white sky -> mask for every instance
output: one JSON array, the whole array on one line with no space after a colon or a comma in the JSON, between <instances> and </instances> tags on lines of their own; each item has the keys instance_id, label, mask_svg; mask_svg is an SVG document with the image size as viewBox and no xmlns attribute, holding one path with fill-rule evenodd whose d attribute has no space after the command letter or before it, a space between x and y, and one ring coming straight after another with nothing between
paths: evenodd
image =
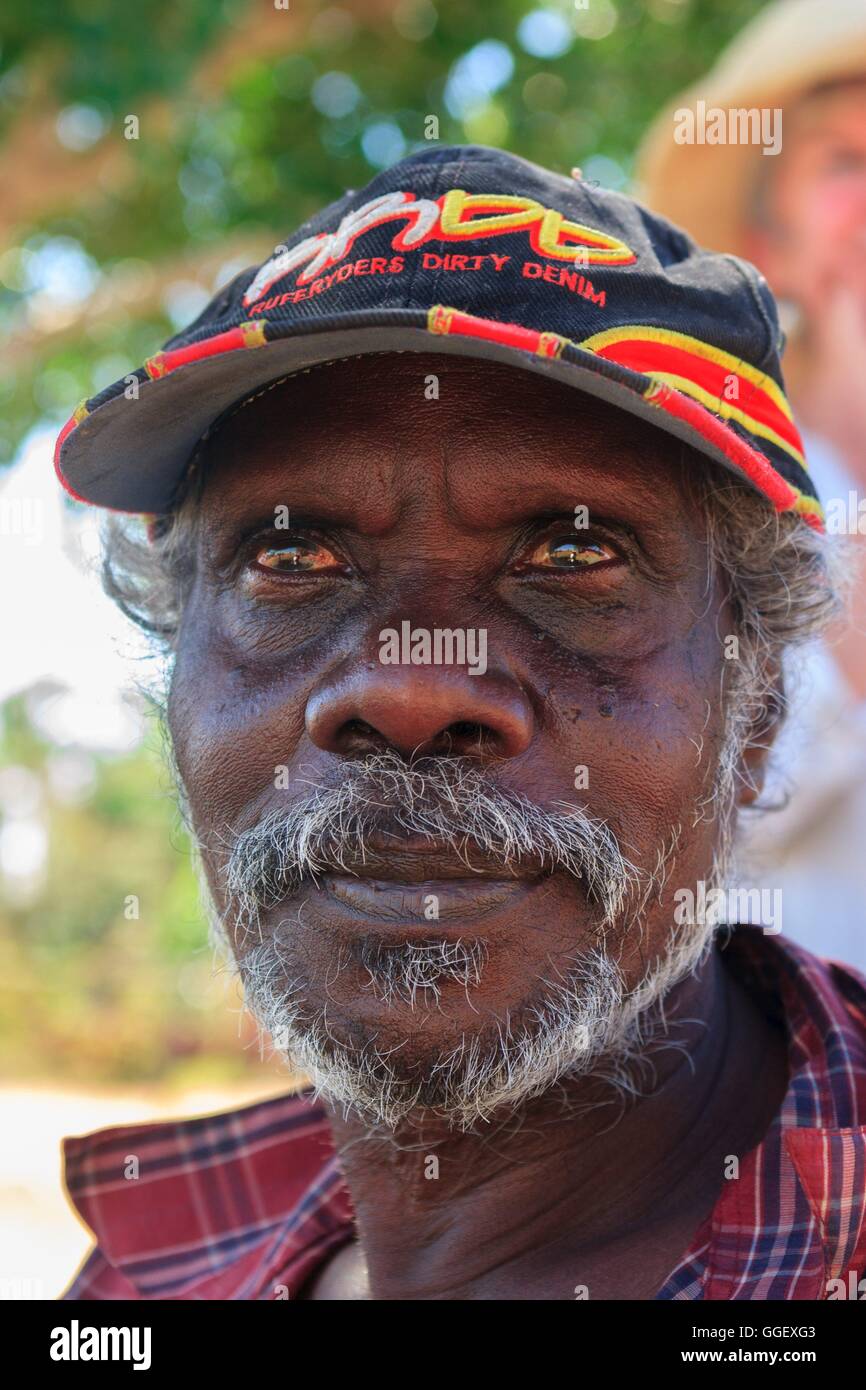
<instances>
[{"instance_id":1,"label":"white sky","mask_svg":"<svg viewBox=\"0 0 866 1390\"><path fill-rule=\"evenodd\" d=\"M143 651L142 640L102 593L97 574L99 513L81 506L72 510L65 504L52 462L55 429L40 426L27 437L13 466L0 474L0 702L44 680L57 684L63 690L38 704L38 727L59 745L117 752L133 747L142 735L141 721L123 695L142 674L135 656Z\"/></svg>"}]
</instances>

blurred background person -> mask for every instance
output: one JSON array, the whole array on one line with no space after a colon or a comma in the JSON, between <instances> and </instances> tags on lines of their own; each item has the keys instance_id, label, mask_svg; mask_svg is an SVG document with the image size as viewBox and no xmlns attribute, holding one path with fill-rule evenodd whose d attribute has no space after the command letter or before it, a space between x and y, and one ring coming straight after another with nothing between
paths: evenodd
<instances>
[{"instance_id":1,"label":"blurred background person","mask_svg":"<svg viewBox=\"0 0 866 1390\"><path fill-rule=\"evenodd\" d=\"M782 888L783 930L818 953L866 967L866 575L862 559L866 550L866 0L776 0L740 32L706 75L671 101L653 123L637 159L638 194L709 247L746 257L760 267L780 302L788 343L783 361L786 383L831 531L851 536L852 591L849 622L829 646L816 651L800 669L786 673L792 710L782 746L794 770L785 786L777 779L769 794L787 805L745 837L741 862L742 883ZM691 128L682 113L694 112Z\"/></svg>"}]
</instances>

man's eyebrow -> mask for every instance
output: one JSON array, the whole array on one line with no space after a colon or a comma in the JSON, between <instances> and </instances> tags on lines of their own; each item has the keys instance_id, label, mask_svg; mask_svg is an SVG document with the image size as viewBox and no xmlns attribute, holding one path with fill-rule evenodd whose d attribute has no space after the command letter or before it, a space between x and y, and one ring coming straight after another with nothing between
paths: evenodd
<instances>
[{"instance_id":1,"label":"man's eyebrow","mask_svg":"<svg viewBox=\"0 0 866 1390\"><path fill-rule=\"evenodd\" d=\"M206 551L228 544L235 546L243 544L257 533L276 532L288 533L303 527L326 529L352 529L353 523L349 504L339 504L335 499L328 503L319 503L314 507L307 504L294 505L287 500L276 500L269 506L252 502L247 506L227 507L208 517L203 528L206 541Z\"/></svg>"},{"instance_id":2,"label":"man's eyebrow","mask_svg":"<svg viewBox=\"0 0 866 1390\"><path fill-rule=\"evenodd\" d=\"M687 525L687 501L679 487L668 497L648 486L637 489L610 485L610 480L592 479L586 482L563 487L562 483L539 485L534 489L535 496L523 494L517 500L513 516L508 521L550 517L551 521L585 514L587 526L601 526L628 534L636 543L641 544L644 538L668 538L680 534Z\"/></svg>"},{"instance_id":3,"label":"man's eyebrow","mask_svg":"<svg viewBox=\"0 0 866 1390\"><path fill-rule=\"evenodd\" d=\"M206 520L201 528L201 554L204 562L216 569L224 569L243 547L247 545L256 535L289 536L303 526L325 529L327 524L321 520L315 522L308 517L303 519L285 504L278 504L268 509L260 509L239 514L230 512ZM284 520L279 520L279 507L286 505L288 516Z\"/></svg>"},{"instance_id":4,"label":"man's eyebrow","mask_svg":"<svg viewBox=\"0 0 866 1390\"><path fill-rule=\"evenodd\" d=\"M641 544L639 529L632 521L610 510L597 510L587 505L576 503L560 507L552 506L529 511L522 517L514 519L512 523L523 529L566 524L578 533L585 530L600 529L625 536L637 544ZM586 514L584 524L583 510Z\"/></svg>"}]
</instances>

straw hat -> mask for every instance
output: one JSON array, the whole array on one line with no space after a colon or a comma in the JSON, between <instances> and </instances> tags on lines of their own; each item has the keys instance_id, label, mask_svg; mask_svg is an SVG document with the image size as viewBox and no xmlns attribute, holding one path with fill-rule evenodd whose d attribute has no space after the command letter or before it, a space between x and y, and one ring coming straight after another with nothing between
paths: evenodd
<instances>
[{"instance_id":1,"label":"straw hat","mask_svg":"<svg viewBox=\"0 0 866 1390\"><path fill-rule=\"evenodd\" d=\"M704 109L781 108L783 141L785 117L799 98L816 85L837 78L866 75L866 0L776 0L737 35L708 74L679 96L654 121L640 149L637 162L637 196L676 223L680 224L704 247L744 255L744 235L754 191L763 164L770 166L779 155L764 155L759 144L677 144L675 112L705 103Z\"/></svg>"}]
</instances>

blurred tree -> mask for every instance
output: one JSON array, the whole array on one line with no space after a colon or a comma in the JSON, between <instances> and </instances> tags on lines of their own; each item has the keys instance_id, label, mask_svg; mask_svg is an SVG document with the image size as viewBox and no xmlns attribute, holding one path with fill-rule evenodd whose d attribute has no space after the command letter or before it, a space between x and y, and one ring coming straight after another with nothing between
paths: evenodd
<instances>
[{"instance_id":1,"label":"blurred tree","mask_svg":"<svg viewBox=\"0 0 866 1390\"><path fill-rule=\"evenodd\" d=\"M239 1015L235 985L216 973L186 839L153 736L135 754L116 757L61 753L34 728L26 696L6 701L0 735L0 834L12 824L44 828L48 842L44 863L32 861L32 883L18 872L0 877L0 1075L20 1081L48 1073L54 1080L127 1081L173 1076L187 1082L236 1077L261 1066L254 1027Z\"/></svg>"},{"instance_id":2,"label":"blurred tree","mask_svg":"<svg viewBox=\"0 0 866 1390\"><path fill-rule=\"evenodd\" d=\"M66 418L74 405L141 361L173 328L192 317L218 282L251 261L314 210L425 139L425 120L437 117L439 140L495 143L563 170L590 163L600 183L623 183L644 124L671 93L706 69L722 45L761 5L761 0L569 0L502 0L495 6L471 6L460 0L362 0L337 6L298 0L279 10L272 0L192 0L179 7L168 0L145 0L120 10L99 0L43 1L29 8L6 7L0 25L0 321L7 338L0 375L0 463L10 461L24 432L40 417Z\"/></svg>"}]
</instances>

